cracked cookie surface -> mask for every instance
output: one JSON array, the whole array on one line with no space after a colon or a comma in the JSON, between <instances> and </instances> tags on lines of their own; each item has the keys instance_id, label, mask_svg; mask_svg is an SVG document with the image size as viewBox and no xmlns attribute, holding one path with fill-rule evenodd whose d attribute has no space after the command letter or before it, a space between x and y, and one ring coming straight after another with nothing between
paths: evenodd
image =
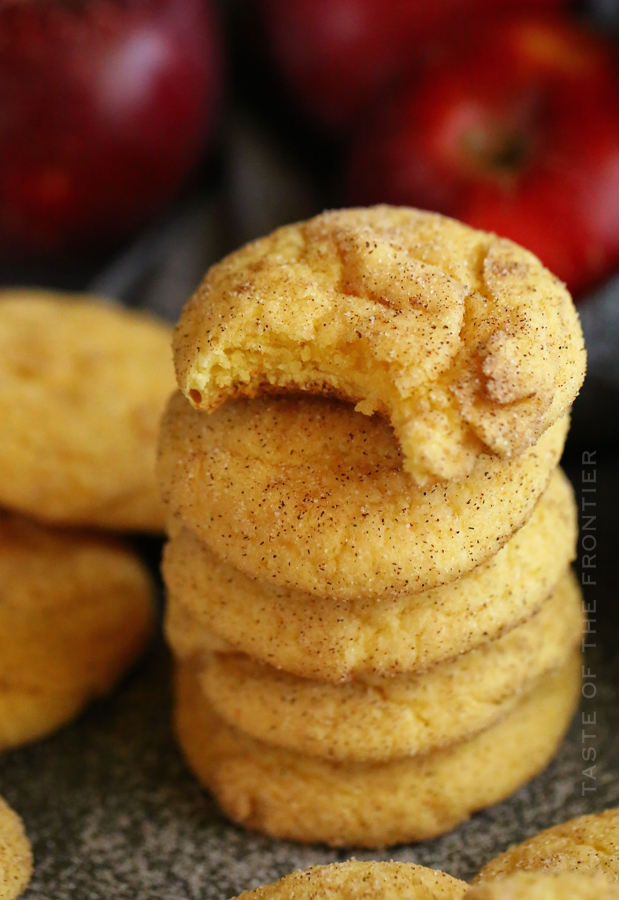
<instances>
[{"instance_id":1,"label":"cracked cookie surface","mask_svg":"<svg viewBox=\"0 0 619 900\"><path fill-rule=\"evenodd\" d=\"M578 318L567 290L531 253L506 240L433 213L383 206L328 212L306 222L288 226L240 249L212 268L183 311L175 331L174 352L179 386L196 407L212 411L233 395L296 390L333 395L354 403L366 415L379 411L389 418L403 450L403 466L421 486L466 476L481 453L512 459L534 444L546 429L570 408L585 375L585 350Z\"/></svg>"}]
</instances>

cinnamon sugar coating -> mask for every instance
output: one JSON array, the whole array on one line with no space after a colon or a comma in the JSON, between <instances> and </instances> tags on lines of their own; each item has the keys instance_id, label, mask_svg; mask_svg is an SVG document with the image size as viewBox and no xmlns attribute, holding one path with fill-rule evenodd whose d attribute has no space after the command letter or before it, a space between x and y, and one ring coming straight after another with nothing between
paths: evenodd
<instances>
[{"instance_id":1,"label":"cinnamon sugar coating","mask_svg":"<svg viewBox=\"0 0 619 900\"><path fill-rule=\"evenodd\" d=\"M30 880L32 872L32 851L21 819L0 796L0 900L15 900L26 887Z\"/></svg>"},{"instance_id":2,"label":"cinnamon sugar coating","mask_svg":"<svg viewBox=\"0 0 619 900\"><path fill-rule=\"evenodd\" d=\"M302 754L343 761L379 761L424 754L471 738L507 715L540 677L564 664L582 637L581 594L575 578L571 575L564 577L554 595L546 601L538 614L502 637L418 675L358 678L339 685L299 678L238 654L213 653L204 660L198 679L213 709L223 720L258 739Z\"/></svg>"},{"instance_id":3,"label":"cinnamon sugar coating","mask_svg":"<svg viewBox=\"0 0 619 900\"><path fill-rule=\"evenodd\" d=\"M368 417L354 411L352 405L319 397L241 399L224 404L213 415L193 408L179 392L171 400L162 421L159 466L162 495L170 511L225 560L249 576L332 599L352 599L416 592L454 580L495 554L531 514L559 460L568 426L565 416L550 427L533 447L511 461L481 454L467 478L421 490L404 470L400 448L387 421L381 416Z\"/></svg>"},{"instance_id":4,"label":"cinnamon sugar coating","mask_svg":"<svg viewBox=\"0 0 619 900\"><path fill-rule=\"evenodd\" d=\"M76 716L91 700L108 693L143 650L155 627L154 587L148 570L134 549L98 534L54 529L21 516L0 510L0 751L44 736Z\"/></svg>"},{"instance_id":5,"label":"cinnamon sugar coating","mask_svg":"<svg viewBox=\"0 0 619 900\"><path fill-rule=\"evenodd\" d=\"M602 813L585 815L545 830L521 844L515 845L485 865L476 878L474 882L485 882L507 877L518 871L575 872L586 874L602 873L611 881L619 881L619 808L613 808Z\"/></svg>"},{"instance_id":6,"label":"cinnamon sugar coating","mask_svg":"<svg viewBox=\"0 0 619 900\"><path fill-rule=\"evenodd\" d=\"M619 885L611 883L600 873L589 875L578 873L546 873L520 872L502 880L482 883L472 888L466 895L466 900L619 900Z\"/></svg>"},{"instance_id":7,"label":"cinnamon sugar coating","mask_svg":"<svg viewBox=\"0 0 619 900\"><path fill-rule=\"evenodd\" d=\"M286 876L275 883L262 886L252 891L245 891L234 900L377 900L460 900L469 886L443 872L413 864L397 862L366 862L351 860L346 862L322 866L315 866L303 871L298 871Z\"/></svg>"},{"instance_id":8,"label":"cinnamon sugar coating","mask_svg":"<svg viewBox=\"0 0 619 900\"><path fill-rule=\"evenodd\" d=\"M155 478L155 462L159 423L163 408L175 386L170 347L171 329L163 322L92 297L39 290L0 290L0 504L53 524L162 532L165 518Z\"/></svg>"},{"instance_id":9,"label":"cinnamon sugar coating","mask_svg":"<svg viewBox=\"0 0 619 900\"><path fill-rule=\"evenodd\" d=\"M327 212L306 222L287 226L238 250L212 268L183 311L174 336L174 354L179 386L196 407L213 412L223 401L240 394L253 397L265 391L303 391L333 395L357 404L357 409L369 415L377 411L389 418L402 448L404 469L422 486L467 476L481 453L509 460L521 454L570 408L585 375L585 351L578 318L567 290L532 254L514 244L439 215L412 209L383 206Z\"/></svg>"},{"instance_id":10,"label":"cinnamon sugar coating","mask_svg":"<svg viewBox=\"0 0 619 900\"><path fill-rule=\"evenodd\" d=\"M500 801L546 766L553 756L577 705L581 684L581 660L579 652L560 671L544 677L504 719L471 740L422 756L376 763L342 763L304 756L254 739L225 723L213 713L190 663L180 664L177 679L175 721L179 742L191 768L232 820L276 837L306 841L320 841L335 846L378 846L429 838L449 830L477 810Z\"/></svg>"}]
</instances>

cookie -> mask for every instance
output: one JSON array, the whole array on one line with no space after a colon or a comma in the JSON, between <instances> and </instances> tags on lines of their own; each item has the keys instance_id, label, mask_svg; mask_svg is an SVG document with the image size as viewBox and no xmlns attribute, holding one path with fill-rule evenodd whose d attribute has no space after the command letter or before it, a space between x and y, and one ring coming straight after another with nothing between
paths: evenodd
<instances>
[{"instance_id":1,"label":"cookie","mask_svg":"<svg viewBox=\"0 0 619 900\"><path fill-rule=\"evenodd\" d=\"M107 694L142 650L153 632L155 615L151 577L136 553L121 544L99 536L52 529L21 516L3 511L0 515L0 750L43 736L72 718L93 698Z\"/></svg>"},{"instance_id":2,"label":"cookie","mask_svg":"<svg viewBox=\"0 0 619 900\"><path fill-rule=\"evenodd\" d=\"M619 886L608 882L601 874L587 876L577 873L528 873L522 872L503 880L482 883L470 890L466 895L466 900L619 900Z\"/></svg>"},{"instance_id":3,"label":"cookie","mask_svg":"<svg viewBox=\"0 0 619 900\"><path fill-rule=\"evenodd\" d=\"M254 396L263 391L303 391L331 394L354 403L363 413L381 412L390 419L403 451L403 468L422 486L465 476L473 470L480 455L510 459L524 452L569 409L583 381L586 354L577 315L566 287L529 252L510 242L430 212L382 206L329 212L301 224L287 226L239 250L212 268L182 313L174 336L174 356L180 388L196 407L211 411L235 394Z\"/></svg>"},{"instance_id":4,"label":"cookie","mask_svg":"<svg viewBox=\"0 0 619 900\"><path fill-rule=\"evenodd\" d=\"M32 872L32 851L20 818L0 797L0 900L13 900L19 896L29 883Z\"/></svg>"},{"instance_id":5,"label":"cookie","mask_svg":"<svg viewBox=\"0 0 619 900\"><path fill-rule=\"evenodd\" d=\"M392 598L344 601L325 599L251 579L220 560L186 528L175 533L165 550L163 568L169 595L166 613L166 633L175 653L185 657L213 647L213 636L217 635L219 649L237 650L302 677L335 682L368 674L389 675L423 670L490 641L533 615L554 589L575 553L577 526L572 490L565 476L556 469L530 520L495 556L457 581L423 593Z\"/></svg>"},{"instance_id":6,"label":"cookie","mask_svg":"<svg viewBox=\"0 0 619 900\"><path fill-rule=\"evenodd\" d=\"M159 420L166 401L174 388L169 327L153 318L90 298L37 291L0 291L0 504L52 523L155 532L163 531L164 517L154 473Z\"/></svg>"},{"instance_id":7,"label":"cookie","mask_svg":"<svg viewBox=\"0 0 619 900\"><path fill-rule=\"evenodd\" d=\"M477 810L496 803L544 768L553 756L573 714L580 692L581 655L577 654L561 670L545 677L505 719L470 741L428 755L383 763L341 763L308 757L258 741L223 722L209 707L191 664L180 664L177 677L175 724L181 747L197 778L212 791L225 813L234 821L276 837L305 841L321 841L334 846L353 845L372 847L429 838L449 830Z\"/></svg>"},{"instance_id":8,"label":"cookie","mask_svg":"<svg viewBox=\"0 0 619 900\"><path fill-rule=\"evenodd\" d=\"M532 619L496 640L420 675L361 679L337 685L303 679L259 663L244 655L214 653L205 661L198 678L213 711L227 723L260 740L304 754L343 761L385 760L427 753L471 738L509 713L539 677L562 665L580 641L582 632L582 610L580 589L573 575L565 576L554 595Z\"/></svg>"},{"instance_id":9,"label":"cookie","mask_svg":"<svg viewBox=\"0 0 619 900\"><path fill-rule=\"evenodd\" d=\"M228 402L211 415L194 409L179 392L172 398L162 421L159 472L163 496L172 514L177 516L222 558L250 576L332 599L349 599L419 591L454 580L495 554L531 514L559 459L569 423L561 418L525 453L509 462L483 455L465 480L425 490L416 487L402 468L400 449L385 418L361 416L348 404L321 398L263 398Z\"/></svg>"},{"instance_id":10,"label":"cookie","mask_svg":"<svg viewBox=\"0 0 619 900\"><path fill-rule=\"evenodd\" d=\"M487 864L480 872L474 881L482 882L505 878L520 870L540 870L554 872L568 871L589 874L600 872L612 881L619 881L619 809L610 809L603 813L585 815L545 830L521 844L513 846Z\"/></svg>"},{"instance_id":11,"label":"cookie","mask_svg":"<svg viewBox=\"0 0 619 900\"><path fill-rule=\"evenodd\" d=\"M288 875L275 883L263 886L251 891L245 891L234 900L319 900L388 900L459 900L468 890L467 884L442 872L414 864L397 862L365 862L351 860L346 862L314 867Z\"/></svg>"}]
</instances>

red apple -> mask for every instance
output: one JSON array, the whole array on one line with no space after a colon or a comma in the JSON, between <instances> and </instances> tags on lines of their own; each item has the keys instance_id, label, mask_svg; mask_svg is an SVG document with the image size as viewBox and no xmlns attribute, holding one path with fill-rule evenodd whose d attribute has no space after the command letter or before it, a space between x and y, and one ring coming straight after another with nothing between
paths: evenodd
<instances>
[{"instance_id":1,"label":"red apple","mask_svg":"<svg viewBox=\"0 0 619 900\"><path fill-rule=\"evenodd\" d=\"M3 258L47 257L104 247L131 234L175 195L203 150L210 135L220 88L220 44L209 0L0 0L0 253Z\"/></svg>"},{"instance_id":2,"label":"red apple","mask_svg":"<svg viewBox=\"0 0 619 900\"><path fill-rule=\"evenodd\" d=\"M472 17L496 14L509 9L555 9L566 5L566 0L389 0L276 0L261 0L261 8L272 53L285 79L305 112L333 130L346 127L413 63L421 61L434 41L442 39L449 31L468 24Z\"/></svg>"},{"instance_id":3,"label":"red apple","mask_svg":"<svg viewBox=\"0 0 619 900\"><path fill-rule=\"evenodd\" d=\"M422 79L411 80L356 140L348 172L351 202L389 202L433 209L510 238L529 248L577 294L597 282L619 263L619 74L607 45L573 25L555 19L520 17L486 27L447 62L429 68Z\"/></svg>"}]
</instances>

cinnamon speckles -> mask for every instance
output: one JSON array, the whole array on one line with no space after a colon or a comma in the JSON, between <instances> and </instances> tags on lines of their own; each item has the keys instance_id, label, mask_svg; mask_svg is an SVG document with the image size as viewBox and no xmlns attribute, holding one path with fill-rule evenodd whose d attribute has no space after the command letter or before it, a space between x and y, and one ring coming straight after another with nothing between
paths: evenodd
<instances>
[{"instance_id":1,"label":"cinnamon speckles","mask_svg":"<svg viewBox=\"0 0 619 900\"><path fill-rule=\"evenodd\" d=\"M484 882L473 887L467 895L467 900L619 900L619 885L610 882L599 872L588 874L577 872L520 872L494 882Z\"/></svg>"},{"instance_id":2,"label":"cinnamon speckles","mask_svg":"<svg viewBox=\"0 0 619 900\"><path fill-rule=\"evenodd\" d=\"M569 481L557 470L529 520L496 555L457 580L424 592L345 600L315 595L251 578L216 556L193 532L174 521L170 541L165 550L163 571L169 594L166 618L167 637L177 656L185 659L197 654L222 651L244 653L261 662L308 679L334 683L367 676L383 677L422 671L493 640L535 614L558 583L576 552L576 510Z\"/></svg>"},{"instance_id":3,"label":"cinnamon speckles","mask_svg":"<svg viewBox=\"0 0 619 900\"><path fill-rule=\"evenodd\" d=\"M617 851L619 844L619 809L613 808L602 813L585 815L544 830L521 844L514 845L485 865L475 879L475 883L484 883L506 878L522 871L543 871L547 873L571 872L589 875L601 873L612 882L619 882L619 857Z\"/></svg>"},{"instance_id":4,"label":"cinnamon speckles","mask_svg":"<svg viewBox=\"0 0 619 900\"><path fill-rule=\"evenodd\" d=\"M584 378L585 354L578 319L567 291L530 253L506 241L435 214L386 206L325 213L307 222L285 227L239 250L212 268L183 312L173 344L180 387L196 407L213 411L225 400L243 393L251 398L265 391L326 393L354 403L367 416L379 411L389 418L402 449L402 466L420 486L466 477L482 453L509 459L524 453L569 408Z\"/></svg>"},{"instance_id":5,"label":"cinnamon speckles","mask_svg":"<svg viewBox=\"0 0 619 900\"><path fill-rule=\"evenodd\" d=\"M557 589L534 617L495 640L422 672L410 672L397 676L364 676L344 682L330 683L302 678L257 661L248 655L219 650L206 656L198 678L206 698L219 718L257 739L311 757L339 761L345 764L374 761L381 762L426 754L468 740L508 714L544 675L564 664L568 653L580 644L582 629L582 603L578 585L573 575L564 575Z\"/></svg>"},{"instance_id":6,"label":"cinnamon speckles","mask_svg":"<svg viewBox=\"0 0 619 900\"><path fill-rule=\"evenodd\" d=\"M348 404L317 397L266 397L228 402L211 415L195 410L180 393L172 398L162 422L159 475L168 508L221 557L253 578L337 600L418 592L453 580L493 555L531 514L558 461L568 425L567 419L558 420L528 452L508 462L486 455L479 456L471 473L463 480L421 490L403 470L401 451L387 422L382 416L365 417Z\"/></svg>"}]
</instances>

